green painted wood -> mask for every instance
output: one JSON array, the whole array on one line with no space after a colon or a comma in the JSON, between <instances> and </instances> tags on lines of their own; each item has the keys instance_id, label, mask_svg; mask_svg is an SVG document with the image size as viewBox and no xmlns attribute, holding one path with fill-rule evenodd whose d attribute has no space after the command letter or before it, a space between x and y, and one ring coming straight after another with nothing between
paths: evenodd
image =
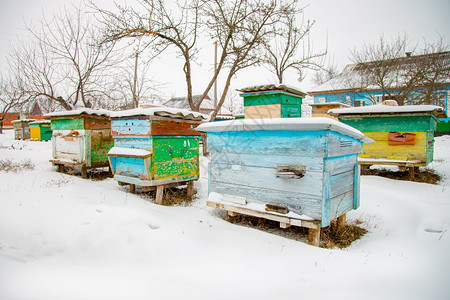
<instances>
[{"instance_id":1,"label":"green painted wood","mask_svg":"<svg viewBox=\"0 0 450 300\"><path fill-rule=\"evenodd\" d=\"M294 104L282 103L281 106L281 118L288 118L301 117L301 103L299 104Z\"/></svg>"},{"instance_id":2,"label":"green painted wood","mask_svg":"<svg viewBox=\"0 0 450 300\"><path fill-rule=\"evenodd\" d=\"M153 148L154 150L151 168L153 179L161 179L183 177L198 176L199 172L198 156L199 154L199 141L197 137L185 137L182 136L178 137L153 137Z\"/></svg>"},{"instance_id":3,"label":"green painted wood","mask_svg":"<svg viewBox=\"0 0 450 300\"><path fill-rule=\"evenodd\" d=\"M302 98L297 96L287 94L279 93L273 93L275 94L252 95L251 94L247 95L243 95L244 99L244 106L270 105L271 104L279 104L302 105Z\"/></svg>"},{"instance_id":4,"label":"green painted wood","mask_svg":"<svg viewBox=\"0 0 450 300\"><path fill-rule=\"evenodd\" d=\"M437 120L433 115L421 115L419 116L396 116L374 117L370 117L368 116L363 118L359 117L344 116L339 119L340 121L357 129L363 132L381 132L398 131L403 132L420 131L425 132L430 130L434 131L436 130Z\"/></svg>"},{"instance_id":5,"label":"green painted wood","mask_svg":"<svg viewBox=\"0 0 450 300\"><path fill-rule=\"evenodd\" d=\"M111 132L108 128L104 130L91 130L90 139L90 153L91 157L90 158L91 162L104 162L108 161L107 153L108 153L110 149L114 146L114 141L112 137Z\"/></svg>"},{"instance_id":6,"label":"green painted wood","mask_svg":"<svg viewBox=\"0 0 450 300\"><path fill-rule=\"evenodd\" d=\"M74 129L77 130L84 129L84 119L82 118L60 118L56 119L51 119L51 126L52 130L70 130Z\"/></svg>"}]
</instances>

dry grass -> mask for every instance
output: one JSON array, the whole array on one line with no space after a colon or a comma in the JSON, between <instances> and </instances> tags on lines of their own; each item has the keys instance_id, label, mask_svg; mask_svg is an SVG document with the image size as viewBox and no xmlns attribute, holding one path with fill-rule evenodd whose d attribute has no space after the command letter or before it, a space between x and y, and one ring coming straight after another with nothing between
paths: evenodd
<instances>
[{"instance_id":1,"label":"dry grass","mask_svg":"<svg viewBox=\"0 0 450 300\"><path fill-rule=\"evenodd\" d=\"M308 237L308 228L293 226L286 229L282 229L279 222L251 216L242 215L238 215L234 217L229 217L224 213L224 217L231 223L256 229L287 238L307 243ZM369 231L359 226L362 222L357 221L353 224L347 224L343 229L338 231L337 228L336 222L333 222L329 227L322 228L321 235L320 247L327 248L345 248L351 245L352 242L359 239Z\"/></svg>"},{"instance_id":2,"label":"dry grass","mask_svg":"<svg viewBox=\"0 0 450 300\"><path fill-rule=\"evenodd\" d=\"M187 188L176 187L172 188L165 188L162 201L162 205L167 206L172 206L179 205L188 206L192 203L195 198L196 191L194 188L194 195L189 197L187 194ZM142 192L141 195L142 197L150 199L155 199L156 195L156 191L152 191L148 192Z\"/></svg>"},{"instance_id":3,"label":"dry grass","mask_svg":"<svg viewBox=\"0 0 450 300\"><path fill-rule=\"evenodd\" d=\"M333 223L329 226L321 229L321 238L320 247L327 248L336 248L336 247L341 249L346 248L352 244L355 241L359 239L368 232L365 228L358 226L362 222L357 221L354 223L346 224L344 227L339 229L336 222L331 222Z\"/></svg>"},{"instance_id":4,"label":"dry grass","mask_svg":"<svg viewBox=\"0 0 450 300\"><path fill-rule=\"evenodd\" d=\"M32 161L28 159L21 162L13 162L12 160L8 159L2 159L4 160L0 160L0 171L11 172L31 171L35 169L35 165Z\"/></svg>"},{"instance_id":5,"label":"dry grass","mask_svg":"<svg viewBox=\"0 0 450 300\"><path fill-rule=\"evenodd\" d=\"M420 170L415 171L414 177L412 179L408 170L403 172L399 171L398 172L382 169L365 169L360 175L372 175L384 177L392 179L399 180L419 182L433 184L437 184L441 180L441 176L428 169Z\"/></svg>"}]
</instances>

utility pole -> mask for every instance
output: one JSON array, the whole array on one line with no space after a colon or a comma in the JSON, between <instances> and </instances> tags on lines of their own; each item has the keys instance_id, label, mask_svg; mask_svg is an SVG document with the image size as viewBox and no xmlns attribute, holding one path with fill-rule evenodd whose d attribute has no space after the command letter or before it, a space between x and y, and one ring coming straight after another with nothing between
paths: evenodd
<instances>
[{"instance_id":1,"label":"utility pole","mask_svg":"<svg viewBox=\"0 0 450 300\"><path fill-rule=\"evenodd\" d=\"M134 109L138 107L138 101L136 93L137 87L137 77L138 59L138 52L136 52L135 57L135 62L134 75L133 86L132 95Z\"/></svg>"},{"instance_id":2,"label":"utility pole","mask_svg":"<svg viewBox=\"0 0 450 300\"><path fill-rule=\"evenodd\" d=\"M215 45L214 58L214 72L217 72L217 50L218 44L217 46L217 41L213 44ZM218 107L217 106L217 77L216 80L214 82L214 108Z\"/></svg>"}]
</instances>

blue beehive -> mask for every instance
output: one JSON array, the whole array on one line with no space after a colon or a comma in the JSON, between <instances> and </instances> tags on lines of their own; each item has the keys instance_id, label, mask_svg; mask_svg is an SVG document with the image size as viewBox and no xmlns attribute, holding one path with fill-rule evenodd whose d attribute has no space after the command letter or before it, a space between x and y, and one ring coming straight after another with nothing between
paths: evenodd
<instances>
[{"instance_id":1,"label":"blue beehive","mask_svg":"<svg viewBox=\"0 0 450 300\"><path fill-rule=\"evenodd\" d=\"M293 119L237 120L202 124L196 129L207 133L207 144L211 157L209 168L209 197L207 205L227 210L230 215L238 213L257 216L278 221L283 228L292 225L310 228L310 243L317 245L321 227L328 226L332 220L341 217L345 220L345 213L359 206L359 169L357 158L362 149L362 142L373 142L356 129L329 118L291 118Z\"/></svg>"}]
</instances>

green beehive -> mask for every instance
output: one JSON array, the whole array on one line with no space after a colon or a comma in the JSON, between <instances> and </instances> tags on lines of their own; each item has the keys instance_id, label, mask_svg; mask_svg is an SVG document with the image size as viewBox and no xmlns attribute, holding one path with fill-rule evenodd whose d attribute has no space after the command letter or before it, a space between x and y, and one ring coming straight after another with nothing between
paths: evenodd
<instances>
[{"instance_id":1,"label":"green beehive","mask_svg":"<svg viewBox=\"0 0 450 300\"><path fill-rule=\"evenodd\" d=\"M46 141L51 140L52 134L51 126L51 122L48 120L38 120L40 121L35 121L30 123L29 125L30 129L30 138L33 140L42 141Z\"/></svg>"},{"instance_id":2,"label":"green beehive","mask_svg":"<svg viewBox=\"0 0 450 300\"><path fill-rule=\"evenodd\" d=\"M52 153L53 159L49 161L58 167L59 172L64 170L64 166L70 166L81 167L81 172L83 178L87 177L87 169L105 167L109 166L107 155L108 151L113 147L113 139L111 133L111 123L109 118L110 112L106 110L96 110L84 108L75 110L50 113L44 116L51 120L52 136Z\"/></svg>"},{"instance_id":3,"label":"green beehive","mask_svg":"<svg viewBox=\"0 0 450 300\"><path fill-rule=\"evenodd\" d=\"M245 119L255 119L278 118L288 118L301 117L302 110L301 109L303 98L306 94L295 88L279 84L255 86L245 88L238 90L242 93L241 95L244 99L244 103Z\"/></svg>"}]
</instances>

